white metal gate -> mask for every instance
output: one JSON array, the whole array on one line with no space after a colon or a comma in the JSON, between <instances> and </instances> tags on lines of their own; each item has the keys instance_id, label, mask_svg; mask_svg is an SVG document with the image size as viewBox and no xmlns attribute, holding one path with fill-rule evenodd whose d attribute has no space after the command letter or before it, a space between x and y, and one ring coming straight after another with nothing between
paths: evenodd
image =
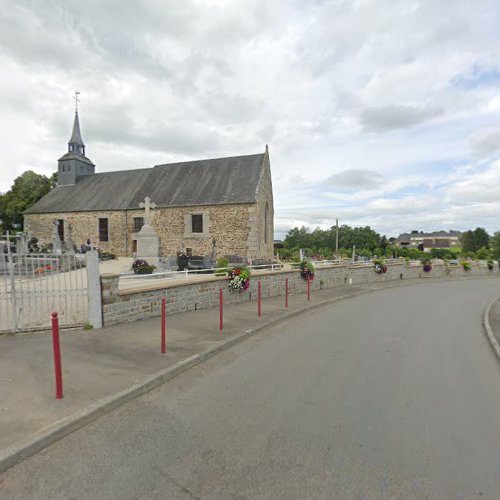
<instances>
[{"instance_id":1,"label":"white metal gate","mask_svg":"<svg viewBox=\"0 0 500 500\"><path fill-rule=\"evenodd\" d=\"M0 252L0 333L45 329L50 326L52 310L58 312L60 325L64 327L77 326L83 326L88 320L88 293L85 255L73 254L52 255L46 254L34 255L30 254L22 255Z\"/></svg>"}]
</instances>

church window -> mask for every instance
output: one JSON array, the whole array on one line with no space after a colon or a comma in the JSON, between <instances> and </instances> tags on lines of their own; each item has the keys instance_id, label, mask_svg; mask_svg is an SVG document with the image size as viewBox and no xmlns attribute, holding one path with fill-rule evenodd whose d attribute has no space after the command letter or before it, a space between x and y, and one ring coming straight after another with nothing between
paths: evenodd
<instances>
[{"instance_id":1,"label":"church window","mask_svg":"<svg viewBox=\"0 0 500 500\"><path fill-rule=\"evenodd\" d=\"M133 231L136 233L140 231L144 224L144 218L142 217L134 217L133 219L133 223L134 227Z\"/></svg>"},{"instance_id":2,"label":"church window","mask_svg":"<svg viewBox=\"0 0 500 500\"><path fill-rule=\"evenodd\" d=\"M109 241L109 227L108 218L99 218L98 226L99 232L99 241L101 242L105 242Z\"/></svg>"},{"instance_id":3,"label":"church window","mask_svg":"<svg viewBox=\"0 0 500 500\"><path fill-rule=\"evenodd\" d=\"M191 215L192 229L192 233L203 233L203 215L201 214L193 214Z\"/></svg>"}]
</instances>

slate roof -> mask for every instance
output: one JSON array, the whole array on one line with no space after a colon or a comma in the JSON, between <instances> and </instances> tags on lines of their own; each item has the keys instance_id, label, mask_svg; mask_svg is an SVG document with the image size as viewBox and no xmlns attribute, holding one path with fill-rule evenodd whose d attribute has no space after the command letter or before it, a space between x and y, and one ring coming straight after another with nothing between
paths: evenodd
<instances>
[{"instance_id":1,"label":"slate roof","mask_svg":"<svg viewBox=\"0 0 500 500\"><path fill-rule=\"evenodd\" d=\"M264 161L265 153L260 154L159 165L152 168L101 173L81 177L74 186L57 186L39 201L23 213L30 214L45 213L139 209L139 204L148 195L158 207L167 207L245 203L252 203L256 201L257 187Z\"/></svg>"},{"instance_id":2,"label":"slate roof","mask_svg":"<svg viewBox=\"0 0 500 500\"><path fill-rule=\"evenodd\" d=\"M66 152L60 159L59 157L59 161L64 160L78 159L80 161L88 164L94 166L94 164L86 157L81 154L78 154L74 152Z\"/></svg>"},{"instance_id":3,"label":"slate roof","mask_svg":"<svg viewBox=\"0 0 500 500\"><path fill-rule=\"evenodd\" d=\"M70 144L72 143L77 144L81 146L84 146L83 140L82 140L81 136L79 120L78 112L76 110L74 121L72 133L69 143Z\"/></svg>"}]
</instances>

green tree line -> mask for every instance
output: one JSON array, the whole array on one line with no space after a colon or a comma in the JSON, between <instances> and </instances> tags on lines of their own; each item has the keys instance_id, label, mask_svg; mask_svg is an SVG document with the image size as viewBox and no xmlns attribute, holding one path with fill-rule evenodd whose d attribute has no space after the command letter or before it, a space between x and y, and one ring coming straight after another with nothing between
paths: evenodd
<instances>
[{"instance_id":1,"label":"green tree line","mask_svg":"<svg viewBox=\"0 0 500 500\"><path fill-rule=\"evenodd\" d=\"M29 170L16 178L10 190L3 194L0 192L0 218L3 232L7 230L13 230L22 228L23 220L23 211L29 208L51 190L56 184L56 173L49 178Z\"/></svg>"},{"instance_id":2,"label":"green tree line","mask_svg":"<svg viewBox=\"0 0 500 500\"><path fill-rule=\"evenodd\" d=\"M421 259L429 255L434 258L451 259L470 257L481 259L500 259L500 231L490 237L484 228L478 228L462 233L461 242L462 248L430 249L430 252L424 252L416 248L407 248L395 246L395 238L388 239L385 235L381 235L368 226L362 227L353 227L346 225L341 225L338 231L338 242L339 254L344 257L351 257L354 244L356 248L356 255L369 258L374 256L383 257L408 257L412 259ZM284 248L278 249L281 258L297 260L300 248L305 250L306 255L320 257L328 259L335 257L336 241L336 226L326 230L318 228L311 231L308 227L303 226L290 229L285 237Z\"/></svg>"}]
</instances>

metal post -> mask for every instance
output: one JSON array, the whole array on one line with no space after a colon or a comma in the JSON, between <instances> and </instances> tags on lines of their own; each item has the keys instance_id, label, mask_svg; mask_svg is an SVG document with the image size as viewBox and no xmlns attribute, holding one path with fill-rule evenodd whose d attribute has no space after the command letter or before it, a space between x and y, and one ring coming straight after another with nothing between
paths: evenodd
<instances>
[{"instance_id":1,"label":"metal post","mask_svg":"<svg viewBox=\"0 0 500 500\"><path fill-rule=\"evenodd\" d=\"M259 279L258 284L258 317L261 317L261 282Z\"/></svg>"},{"instance_id":2,"label":"metal post","mask_svg":"<svg viewBox=\"0 0 500 500\"><path fill-rule=\"evenodd\" d=\"M7 239L7 253L9 264L10 292L11 299L13 319L12 324L12 331L16 332L18 328L17 307L17 297L15 277L14 268L14 256L11 252L10 245L10 233L7 229L6 233Z\"/></svg>"},{"instance_id":3,"label":"metal post","mask_svg":"<svg viewBox=\"0 0 500 500\"><path fill-rule=\"evenodd\" d=\"M55 372L56 394L56 399L62 399L63 395L62 374L61 355L59 337L59 328L58 313L53 311L51 315L52 321L52 337L53 343L54 365Z\"/></svg>"},{"instance_id":4,"label":"metal post","mask_svg":"<svg viewBox=\"0 0 500 500\"><path fill-rule=\"evenodd\" d=\"M285 308L288 308L288 299L289 291L288 282L288 278L286 278L285 285Z\"/></svg>"},{"instance_id":5,"label":"metal post","mask_svg":"<svg viewBox=\"0 0 500 500\"><path fill-rule=\"evenodd\" d=\"M219 320L219 328L221 332L223 329L223 291L221 287L219 290L219 311L220 315Z\"/></svg>"},{"instance_id":6,"label":"metal post","mask_svg":"<svg viewBox=\"0 0 500 500\"><path fill-rule=\"evenodd\" d=\"M311 281L308 277L307 284L307 296L309 302L310 300L310 287Z\"/></svg>"},{"instance_id":7,"label":"metal post","mask_svg":"<svg viewBox=\"0 0 500 500\"><path fill-rule=\"evenodd\" d=\"M166 349L166 298L162 296L161 305L161 353L165 355Z\"/></svg>"}]
</instances>

